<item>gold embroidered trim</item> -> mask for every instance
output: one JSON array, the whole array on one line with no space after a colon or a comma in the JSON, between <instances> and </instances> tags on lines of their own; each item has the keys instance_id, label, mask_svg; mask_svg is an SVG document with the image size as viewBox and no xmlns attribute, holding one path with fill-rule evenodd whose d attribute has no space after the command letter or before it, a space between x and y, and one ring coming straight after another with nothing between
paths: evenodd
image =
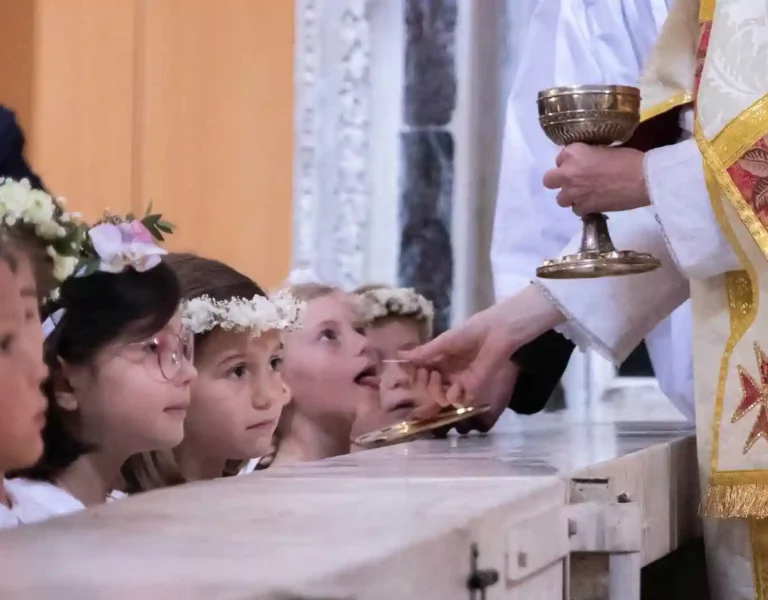
<instances>
[{"instance_id":1,"label":"gold embroidered trim","mask_svg":"<svg viewBox=\"0 0 768 600\"><path fill-rule=\"evenodd\" d=\"M710 477L704 507L704 515L725 518L744 516L751 511L764 512L768 517L768 471L718 471L719 439L730 358L736 345L754 321L759 305L758 288L751 283L756 280L754 270L738 241L725 212L723 195L715 175L705 159L704 168L706 182L714 214L724 234L729 241L735 253L746 270L726 273L725 282L731 331L721 358L711 436ZM695 125L695 135L698 142L706 145L697 121ZM764 507L759 502L757 490L763 490L759 497L766 499Z\"/></svg>"},{"instance_id":2,"label":"gold embroidered trim","mask_svg":"<svg viewBox=\"0 0 768 600\"><path fill-rule=\"evenodd\" d=\"M712 21L714 18L716 0L700 0L699 17L699 22L705 22Z\"/></svg>"},{"instance_id":3,"label":"gold embroidered trim","mask_svg":"<svg viewBox=\"0 0 768 600\"><path fill-rule=\"evenodd\" d=\"M698 119L697 119L694 126L694 137L703 156L705 165L710 171L736 211L738 216L749 232L766 258L768 258L768 233L746 201L712 147L711 143L705 138ZM738 255L740 259L746 259L742 255ZM718 218L722 227L724 223ZM729 236L729 241L734 242Z\"/></svg>"},{"instance_id":4,"label":"gold embroidered trim","mask_svg":"<svg viewBox=\"0 0 768 600\"><path fill-rule=\"evenodd\" d=\"M647 109L642 110L640 122L645 122L682 105L693 103L693 97L691 93L686 91L687 92L678 92L668 99L658 104Z\"/></svg>"},{"instance_id":5,"label":"gold embroidered trim","mask_svg":"<svg viewBox=\"0 0 768 600\"><path fill-rule=\"evenodd\" d=\"M728 169L761 139L768 133L768 93L753 104L724 127L714 138L711 142L712 148L719 159L724 168Z\"/></svg>"},{"instance_id":6,"label":"gold embroidered trim","mask_svg":"<svg viewBox=\"0 0 768 600\"><path fill-rule=\"evenodd\" d=\"M740 483L732 485L719 485L715 486L710 483L708 490L704 511L706 516L729 519L734 518L761 519L768 518L768 484L746 484Z\"/></svg>"}]
</instances>

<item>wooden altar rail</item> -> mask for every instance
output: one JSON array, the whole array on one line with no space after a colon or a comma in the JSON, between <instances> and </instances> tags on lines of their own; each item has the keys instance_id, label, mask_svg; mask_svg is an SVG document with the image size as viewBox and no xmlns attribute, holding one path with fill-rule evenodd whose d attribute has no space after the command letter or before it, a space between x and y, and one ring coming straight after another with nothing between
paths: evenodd
<instances>
[{"instance_id":1,"label":"wooden altar rail","mask_svg":"<svg viewBox=\"0 0 768 600\"><path fill-rule=\"evenodd\" d=\"M580 589L569 590L569 571L574 551L611 551L611 598L638 598L639 567L660 558L698 534L695 440L678 425L576 425L545 418L534 420L520 433L463 439L422 441L232 479L191 485L138 496L72 516L0 534L0 594L1 598L120 599L124 598L319 599L469 598L545 600L579 597Z\"/></svg>"}]
</instances>

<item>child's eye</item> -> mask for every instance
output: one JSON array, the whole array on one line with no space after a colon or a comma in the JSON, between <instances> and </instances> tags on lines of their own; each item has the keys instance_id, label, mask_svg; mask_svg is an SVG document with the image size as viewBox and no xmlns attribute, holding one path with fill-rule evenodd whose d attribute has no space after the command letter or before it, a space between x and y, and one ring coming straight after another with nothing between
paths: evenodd
<instances>
[{"instance_id":1,"label":"child's eye","mask_svg":"<svg viewBox=\"0 0 768 600\"><path fill-rule=\"evenodd\" d=\"M12 348L15 341L15 335L11 334L0 337L0 352L6 354L10 352Z\"/></svg>"},{"instance_id":2,"label":"child's eye","mask_svg":"<svg viewBox=\"0 0 768 600\"><path fill-rule=\"evenodd\" d=\"M246 366L243 362L243 364L239 364L234 366L228 370L227 375L232 378L238 379L242 379L246 376L248 371Z\"/></svg>"},{"instance_id":3,"label":"child's eye","mask_svg":"<svg viewBox=\"0 0 768 600\"><path fill-rule=\"evenodd\" d=\"M160 342L156 338L146 342L144 345L145 350L150 353L158 353L160 349Z\"/></svg>"},{"instance_id":4,"label":"child's eye","mask_svg":"<svg viewBox=\"0 0 768 600\"><path fill-rule=\"evenodd\" d=\"M270 364L271 368L275 371L279 370L279 368L283 363L283 358L275 355L270 358Z\"/></svg>"},{"instance_id":5,"label":"child's eye","mask_svg":"<svg viewBox=\"0 0 768 600\"><path fill-rule=\"evenodd\" d=\"M366 336L366 331L365 327L361 326L359 326L354 328L355 332L363 336Z\"/></svg>"},{"instance_id":6,"label":"child's eye","mask_svg":"<svg viewBox=\"0 0 768 600\"><path fill-rule=\"evenodd\" d=\"M327 328L322 331L320 337L321 340L335 341L338 337L337 333L334 329Z\"/></svg>"}]
</instances>

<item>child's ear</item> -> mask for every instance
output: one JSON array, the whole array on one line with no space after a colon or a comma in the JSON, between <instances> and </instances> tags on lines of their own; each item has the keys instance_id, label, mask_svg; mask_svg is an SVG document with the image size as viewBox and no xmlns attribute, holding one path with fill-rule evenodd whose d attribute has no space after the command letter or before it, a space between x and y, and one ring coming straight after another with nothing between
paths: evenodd
<instances>
[{"instance_id":1,"label":"child's ear","mask_svg":"<svg viewBox=\"0 0 768 600\"><path fill-rule=\"evenodd\" d=\"M78 409L77 399L70 381L72 369L62 358L57 358L59 366L52 375L52 379L53 389L57 405L66 411L73 412Z\"/></svg>"}]
</instances>

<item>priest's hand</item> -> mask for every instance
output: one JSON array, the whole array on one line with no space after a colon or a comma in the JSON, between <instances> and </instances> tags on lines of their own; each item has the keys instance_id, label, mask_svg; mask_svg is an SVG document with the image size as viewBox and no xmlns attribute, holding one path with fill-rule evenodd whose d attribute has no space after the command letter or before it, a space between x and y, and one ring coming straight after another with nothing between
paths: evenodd
<instances>
[{"instance_id":1,"label":"priest's hand","mask_svg":"<svg viewBox=\"0 0 768 600\"><path fill-rule=\"evenodd\" d=\"M581 216L591 213L629 210L649 205L650 201L644 177L644 153L630 148L616 148L594 147L579 143L575 143L564 148L556 158L556 168L544 173L543 184L547 189L560 190L556 200L561 207L571 207L574 213Z\"/></svg>"},{"instance_id":2,"label":"priest's hand","mask_svg":"<svg viewBox=\"0 0 768 600\"><path fill-rule=\"evenodd\" d=\"M476 431L483 433L489 432L499 419L509 407L510 400L519 372L519 367L514 361L510 360L501 365L484 387L478 400L478 404L487 404L490 408L487 412L456 424L455 428L458 433L463 435Z\"/></svg>"},{"instance_id":3,"label":"priest's hand","mask_svg":"<svg viewBox=\"0 0 768 600\"><path fill-rule=\"evenodd\" d=\"M451 384L446 394L447 401L453 404L465 399L466 403L473 404L481 401L484 386L491 380L495 372L509 361L511 355L517 348L563 322L564 317L537 286L531 284L521 292L473 316L461 325L446 332L424 345L407 352L400 353L402 357L424 367L440 371Z\"/></svg>"}]
</instances>

